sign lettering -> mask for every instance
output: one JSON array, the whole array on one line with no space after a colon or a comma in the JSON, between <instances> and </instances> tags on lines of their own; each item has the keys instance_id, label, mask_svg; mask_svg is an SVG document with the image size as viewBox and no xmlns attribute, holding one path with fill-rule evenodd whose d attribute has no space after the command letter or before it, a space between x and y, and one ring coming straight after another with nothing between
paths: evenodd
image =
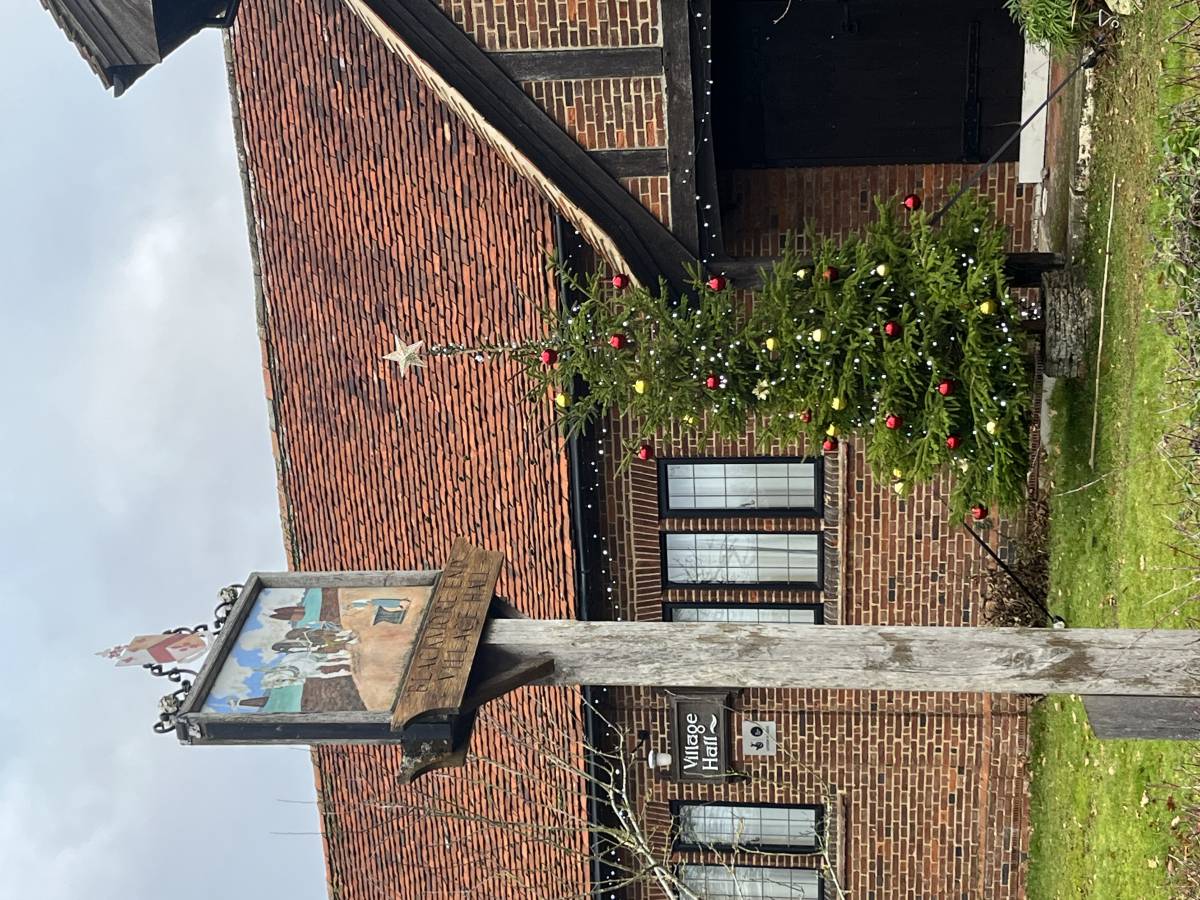
<instances>
[{"instance_id":1,"label":"sign lettering","mask_svg":"<svg viewBox=\"0 0 1200 900\"><path fill-rule=\"evenodd\" d=\"M725 693L709 697L673 697L672 702L672 755L675 762L675 777L680 780L700 781L724 778L728 769L728 736L725 711Z\"/></svg>"}]
</instances>

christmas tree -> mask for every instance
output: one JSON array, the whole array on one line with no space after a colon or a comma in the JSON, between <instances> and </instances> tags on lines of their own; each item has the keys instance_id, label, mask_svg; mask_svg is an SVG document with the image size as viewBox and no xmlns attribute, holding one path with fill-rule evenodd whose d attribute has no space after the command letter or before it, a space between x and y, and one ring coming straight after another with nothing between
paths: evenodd
<instances>
[{"instance_id":1,"label":"christmas tree","mask_svg":"<svg viewBox=\"0 0 1200 900\"><path fill-rule=\"evenodd\" d=\"M973 193L951 208L935 229L915 196L878 204L880 216L860 237L821 243L808 262L791 248L750 298L718 276L696 284L696 296L676 301L663 286L634 286L627 277L575 279L565 272L582 301L552 315L546 339L528 346L488 349L522 356L536 387L530 395L539 402L552 392L567 433L576 433L612 409L630 414L638 432L627 448L628 457L651 458L655 436L678 425L702 435L741 436L752 422L759 437L832 450L848 435L861 437L876 477L902 495L948 468L955 475L951 514L984 518L989 503L1008 509L1023 503L1028 466L1029 378L1023 345L1016 332L1017 310L1004 281L1004 234L988 204Z\"/></svg>"}]
</instances>

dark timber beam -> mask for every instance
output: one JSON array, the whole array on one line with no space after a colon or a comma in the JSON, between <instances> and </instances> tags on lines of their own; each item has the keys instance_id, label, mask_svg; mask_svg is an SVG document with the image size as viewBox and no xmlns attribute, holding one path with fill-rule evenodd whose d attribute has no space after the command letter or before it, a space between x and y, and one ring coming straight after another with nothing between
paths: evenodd
<instances>
[{"instance_id":1,"label":"dark timber beam","mask_svg":"<svg viewBox=\"0 0 1200 900\"><path fill-rule=\"evenodd\" d=\"M693 87L695 75L693 62L691 17L687 0L662 0L663 61L665 82L668 168L670 177L669 200L672 232L694 257L699 255L699 226L696 197L696 111Z\"/></svg>"},{"instance_id":2,"label":"dark timber beam","mask_svg":"<svg viewBox=\"0 0 1200 900\"><path fill-rule=\"evenodd\" d=\"M681 293L689 289L688 268L697 265L696 257L531 98L431 0L343 0L453 110L513 165L517 172L534 184L597 251L610 263L647 285L664 278L672 289Z\"/></svg>"},{"instance_id":3,"label":"dark timber beam","mask_svg":"<svg viewBox=\"0 0 1200 900\"><path fill-rule=\"evenodd\" d=\"M576 49L533 51L493 52L490 57L515 81L562 80L614 77L659 76L663 73L663 51L656 47Z\"/></svg>"},{"instance_id":4,"label":"dark timber beam","mask_svg":"<svg viewBox=\"0 0 1200 900\"><path fill-rule=\"evenodd\" d=\"M1065 256L1055 253L1009 253L1007 257L1005 268L1009 286L1015 288L1040 287L1042 273L1063 268L1066 263ZM752 289L762 285L762 272L771 270L778 261L779 257L725 257L716 259L709 265L712 269L724 275L738 287Z\"/></svg>"},{"instance_id":5,"label":"dark timber beam","mask_svg":"<svg viewBox=\"0 0 1200 900\"><path fill-rule=\"evenodd\" d=\"M613 178L629 178L667 175L667 150L660 149L629 149L592 151L591 155Z\"/></svg>"}]
</instances>

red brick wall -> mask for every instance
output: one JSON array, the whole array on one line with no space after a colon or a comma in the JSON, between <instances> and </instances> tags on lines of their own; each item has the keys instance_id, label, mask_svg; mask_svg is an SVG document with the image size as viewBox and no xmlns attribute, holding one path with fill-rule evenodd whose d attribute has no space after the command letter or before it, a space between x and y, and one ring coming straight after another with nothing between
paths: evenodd
<instances>
[{"instance_id":1,"label":"red brick wall","mask_svg":"<svg viewBox=\"0 0 1200 900\"><path fill-rule=\"evenodd\" d=\"M820 803L827 790L836 795L833 840L844 849L847 884L854 897L875 900L926 897L1015 898L1023 896L1028 798L1026 698L967 694L923 694L754 689L742 692L731 717L735 767L751 775L749 784L712 787L655 782L650 786L649 822L668 827L670 799L707 799L751 802ZM827 623L976 625L980 614L978 575L989 562L959 524L947 520L948 483L941 481L915 491L907 501L874 484L860 445L849 441L827 467L826 511L823 518L658 518L657 465L635 461L623 472L614 465L633 429L616 416L604 425L605 505L614 617L659 621L665 600L825 603ZM668 530L824 531L827 578L824 591L661 589L659 534ZM756 446L754 437L703 442L677 430L654 440L658 457L806 455L803 445ZM667 749L667 702L661 691L609 690L615 716L630 730L649 729L659 749ZM740 759L740 719L773 719L779 726L780 754L773 758ZM821 867L817 857L775 857L768 864ZM993 547L1005 543L995 528L988 534Z\"/></svg>"},{"instance_id":2,"label":"red brick wall","mask_svg":"<svg viewBox=\"0 0 1200 900\"><path fill-rule=\"evenodd\" d=\"M444 11L486 50L509 51L572 48L652 46L660 43L659 18L660 9L658 0L516 0L471 0L437 0Z\"/></svg>"},{"instance_id":3,"label":"red brick wall","mask_svg":"<svg viewBox=\"0 0 1200 900\"><path fill-rule=\"evenodd\" d=\"M738 170L731 173L729 200L721 207L726 251L733 256L777 256L789 232L803 240L805 228L811 224L818 235L839 238L857 229L876 215L873 197L915 192L922 196L928 209L937 209L977 167L973 165L935 164L927 165L857 166L785 169ZM1034 250L1032 232L1035 186L1017 182L1017 162L993 165L979 187L996 204L999 217L1011 230L1011 249L1017 251Z\"/></svg>"},{"instance_id":4,"label":"red brick wall","mask_svg":"<svg viewBox=\"0 0 1200 900\"><path fill-rule=\"evenodd\" d=\"M734 700L728 722L734 739L731 767L749 777L742 784L677 784L648 776L642 766L634 771L633 796L646 796L646 826L666 834L671 826L671 800L822 805L829 822L830 867L855 900L911 900L915 898L1023 898L1028 824L1026 702L1024 698L969 694L910 694L827 691L748 690ZM631 732L649 730L656 748L667 749L667 702L662 694L640 689L609 689L613 709ZM743 719L775 721L780 749L775 757L741 757L739 724ZM819 854L725 857L738 864L826 869ZM676 851L670 858L683 863L712 861L712 854ZM664 895L652 885L643 885L633 896L657 899Z\"/></svg>"},{"instance_id":5,"label":"red brick wall","mask_svg":"<svg viewBox=\"0 0 1200 900\"><path fill-rule=\"evenodd\" d=\"M625 178L621 179L621 184L663 223L670 227L671 222L669 197L670 187L669 179L664 176L651 176L649 177Z\"/></svg>"},{"instance_id":6,"label":"red brick wall","mask_svg":"<svg viewBox=\"0 0 1200 900\"><path fill-rule=\"evenodd\" d=\"M633 78L603 78L562 81L540 81L523 83L523 87L556 122L581 145L592 150L647 148L665 147L666 134L662 77L637 77Z\"/></svg>"}]
</instances>

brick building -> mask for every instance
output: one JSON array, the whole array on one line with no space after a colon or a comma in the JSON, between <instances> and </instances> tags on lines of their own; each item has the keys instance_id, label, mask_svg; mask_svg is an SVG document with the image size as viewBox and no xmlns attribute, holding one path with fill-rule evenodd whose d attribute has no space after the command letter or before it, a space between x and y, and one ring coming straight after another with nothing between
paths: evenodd
<instances>
[{"instance_id":1,"label":"brick building","mask_svg":"<svg viewBox=\"0 0 1200 900\"><path fill-rule=\"evenodd\" d=\"M946 519L947 484L935 482L902 501L873 479L857 442L824 457L808 446L761 446L753 439L699 443L686 427L659 436L657 461L615 467L629 423L616 417L570 444L552 437L552 410L527 403L515 363L436 359L416 378L399 379L381 358L397 337L443 344L536 337L539 308L562 301L543 264L550 251L679 284L692 263L748 283L791 231L844 235L872 215L871 195L918 191L933 205L997 147L1020 114L1023 45L998 2L868 3L781 3L694 0L475 2L414 0L243 0L229 36L228 64L256 265L263 366L289 560L300 570L434 567L460 533L509 556L501 591L530 616L864 624L978 625L978 578L987 559L959 525ZM648 797L647 822L677 835L671 858L703 895L719 900L728 861L761 897L833 896L836 882L853 898L1022 897L1027 846L1027 700L1019 697L750 689L722 698L727 767L738 777L692 780L636 769ZM434 820L392 811L399 751L388 746L315 749L331 897L557 897L584 891L596 875L582 834L556 849L521 841L487 816ZM438 780L425 789L520 824L546 821L548 798L519 801L519 777L491 772L483 779ZM1014 149L983 180L1017 252L1034 249L1035 192ZM664 689L610 689L596 695L609 715L660 751L670 744L673 695ZM44 0L110 86L105 49L80 37L72 0ZM482 728L475 745L516 772L539 761L506 744L502 729ZM582 740L579 691L542 689L541 697ZM743 721L774 723L775 755L743 754ZM541 715L527 689L494 704L502 724ZM584 782L563 776L560 796L585 797ZM631 898L659 895L645 883L628 888ZM713 853L730 843L754 845L748 852Z\"/></svg>"}]
</instances>

